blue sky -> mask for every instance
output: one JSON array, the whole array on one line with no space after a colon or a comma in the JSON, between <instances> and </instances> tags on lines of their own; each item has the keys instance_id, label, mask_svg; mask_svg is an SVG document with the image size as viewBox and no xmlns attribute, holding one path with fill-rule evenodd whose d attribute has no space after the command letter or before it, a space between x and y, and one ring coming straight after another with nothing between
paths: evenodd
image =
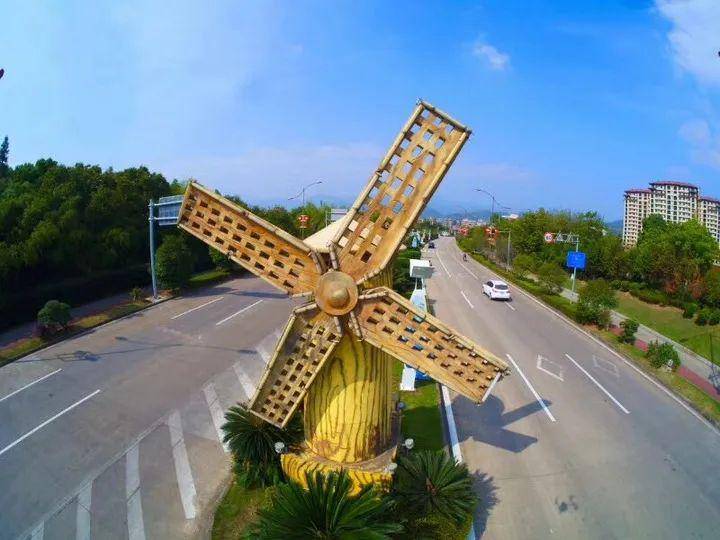
<instances>
[{"instance_id":1,"label":"blue sky","mask_svg":"<svg viewBox=\"0 0 720 540\"><path fill-rule=\"evenodd\" d=\"M499 202L517 209L545 207L600 211L610 220L621 216L622 190L660 178L695 182L709 195L720 196L720 3L716 0L579 2L575 1L395 2L112 2L28 2L3 0L4 23L0 39L0 65L7 73L0 83L0 135L10 135L12 164L50 157L65 163L82 162L117 168L143 164L172 178L197 177L201 182L261 203L292 196L303 183L322 178L317 196L353 200L420 96L472 127L475 132L430 205L447 209L488 207L474 186L494 192Z\"/></svg>"}]
</instances>

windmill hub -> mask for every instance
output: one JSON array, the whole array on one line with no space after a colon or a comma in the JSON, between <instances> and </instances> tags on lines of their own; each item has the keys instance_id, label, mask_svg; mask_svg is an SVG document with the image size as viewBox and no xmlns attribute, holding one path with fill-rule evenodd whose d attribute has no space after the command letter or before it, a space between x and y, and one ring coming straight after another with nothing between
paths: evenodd
<instances>
[{"instance_id":1,"label":"windmill hub","mask_svg":"<svg viewBox=\"0 0 720 540\"><path fill-rule=\"evenodd\" d=\"M332 315L337 316L346 314L354 308L358 299L358 288L351 276L340 271L332 270L322 275L319 281L316 296L316 301L322 310Z\"/></svg>"}]
</instances>

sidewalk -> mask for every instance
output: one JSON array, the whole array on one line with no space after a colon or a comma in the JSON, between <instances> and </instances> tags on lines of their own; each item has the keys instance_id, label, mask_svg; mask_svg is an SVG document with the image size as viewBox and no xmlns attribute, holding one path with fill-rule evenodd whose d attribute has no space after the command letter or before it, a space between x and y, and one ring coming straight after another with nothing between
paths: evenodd
<instances>
[{"instance_id":1,"label":"sidewalk","mask_svg":"<svg viewBox=\"0 0 720 540\"><path fill-rule=\"evenodd\" d=\"M720 367L673 340L644 325L640 324L636 336L638 340L647 343L658 341L662 343L670 343L678 352L683 368L679 373L684 378L703 389L716 399L720 400ZM629 318L617 311L611 310L611 320L613 325L619 326L622 321ZM578 294L563 288L560 295L576 303Z\"/></svg>"}]
</instances>

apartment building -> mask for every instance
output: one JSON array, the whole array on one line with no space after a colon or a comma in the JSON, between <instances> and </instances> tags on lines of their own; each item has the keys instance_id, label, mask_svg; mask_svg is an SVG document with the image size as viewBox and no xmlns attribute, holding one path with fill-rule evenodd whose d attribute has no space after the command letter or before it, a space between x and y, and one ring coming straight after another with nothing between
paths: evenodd
<instances>
[{"instance_id":1,"label":"apartment building","mask_svg":"<svg viewBox=\"0 0 720 540\"><path fill-rule=\"evenodd\" d=\"M701 196L697 186L685 182L665 181L651 182L649 188L639 188L626 190L624 196L624 208L623 241L626 246L636 245L645 218L652 214L660 215L667 221L675 223L681 223L692 219L696 219L707 227L711 234L720 242L720 200L709 197Z\"/></svg>"}]
</instances>

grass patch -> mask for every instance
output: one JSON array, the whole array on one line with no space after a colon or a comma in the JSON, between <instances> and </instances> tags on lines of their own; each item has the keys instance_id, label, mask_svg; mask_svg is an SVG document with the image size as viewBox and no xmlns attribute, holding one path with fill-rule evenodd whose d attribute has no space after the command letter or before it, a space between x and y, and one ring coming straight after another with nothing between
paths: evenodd
<instances>
[{"instance_id":1,"label":"grass patch","mask_svg":"<svg viewBox=\"0 0 720 540\"><path fill-rule=\"evenodd\" d=\"M246 528L255 520L258 511L269 498L271 488L245 489L234 480L217 508L214 518L211 536L212 540L234 540L243 538Z\"/></svg>"},{"instance_id":2,"label":"grass patch","mask_svg":"<svg viewBox=\"0 0 720 540\"><path fill-rule=\"evenodd\" d=\"M626 316L631 318L681 344L698 354L720 365L720 326L711 326L701 327L697 325L690 319L683 318L681 310L675 307L654 305L642 301L625 292L620 292L618 296L619 304L616 310ZM714 341L714 351L712 341Z\"/></svg>"},{"instance_id":3,"label":"grass patch","mask_svg":"<svg viewBox=\"0 0 720 540\"><path fill-rule=\"evenodd\" d=\"M150 304L144 301L124 303L95 314L75 320L65 331L50 338L44 338L35 336L21 339L4 348L0 349L0 367L31 353L74 336L82 332L110 321L131 314L144 308Z\"/></svg>"},{"instance_id":4,"label":"grass patch","mask_svg":"<svg viewBox=\"0 0 720 540\"><path fill-rule=\"evenodd\" d=\"M442 450L444 446L444 438L441 418L440 403L440 394L438 386L434 381L416 381L416 391L400 391L399 398L406 404L403 412L401 426L403 438L413 438L415 442L415 448L419 450ZM396 361L393 372L393 388L399 387L403 366L402 362Z\"/></svg>"},{"instance_id":5,"label":"grass patch","mask_svg":"<svg viewBox=\"0 0 720 540\"><path fill-rule=\"evenodd\" d=\"M193 289L205 286L215 282L223 280L231 276L231 271L224 269L217 268L198 273L191 277L186 288L189 289Z\"/></svg>"}]
</instances>

